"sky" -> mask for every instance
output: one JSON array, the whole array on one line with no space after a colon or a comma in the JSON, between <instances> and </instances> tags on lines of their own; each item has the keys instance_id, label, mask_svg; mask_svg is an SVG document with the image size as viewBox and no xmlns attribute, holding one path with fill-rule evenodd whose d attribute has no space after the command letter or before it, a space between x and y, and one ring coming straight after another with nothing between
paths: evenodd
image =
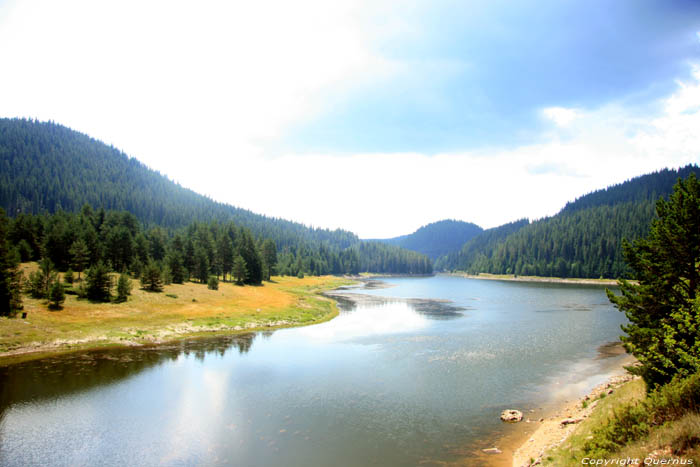
<instances>
[{"instance_id":1,"label":"sky","mask_svg":"<svg viewBox=\"0 0 700 467\"><path fill-rule=\"evenodd\" d=\"M348 229L363 238L385 238L410 233L425 224L447 218L469 221L488 229L524 217L535 219L555 214L565 203L589 192L659 169L700 162L700 0L345 1L198 1L0 0L0 117L24 117L57 122L115 146L182 185L220 201L267 215L285 218L316 227Z\"/></svg>"}]
</instances>

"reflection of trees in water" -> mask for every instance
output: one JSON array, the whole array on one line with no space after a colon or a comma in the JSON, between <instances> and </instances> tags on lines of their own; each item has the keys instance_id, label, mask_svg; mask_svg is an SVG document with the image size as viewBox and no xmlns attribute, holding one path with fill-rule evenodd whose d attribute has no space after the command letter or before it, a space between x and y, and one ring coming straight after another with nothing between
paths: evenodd
<instances>
[{"instance_id":1,"label":"reflection of trees in water","mask_svg":"<svg viewBox=\"0 0 700 467\"><path fill-rule=\"evenodd\" d=\"M169 361L175 361L182 355L186 357L192 355L201 362L208 353L216 353L222 357L233 348L241 354L248 353L257 334L251 333L242 335L193 340L155 346L92 351L71 354L0 367L0 419L7 408L14 404L57 397L89 390L96 387L112 384Z\"/></svg>"}]
</instances>

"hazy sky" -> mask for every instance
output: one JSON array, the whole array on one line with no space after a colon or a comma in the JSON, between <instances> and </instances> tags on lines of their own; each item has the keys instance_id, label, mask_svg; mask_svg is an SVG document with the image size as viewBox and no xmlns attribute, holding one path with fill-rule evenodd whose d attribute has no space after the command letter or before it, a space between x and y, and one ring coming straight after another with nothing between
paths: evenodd
<instances>
[{"instance_id":1,"label":"hazy sky","mask_svg":"<svg viewBox=\"0 0 700 467\"><path fill-rule=\"evenodd\" d=\"M185 186L225 202L271 216L287 218L316 226L349 229L364 238L402 235L430 222L450 217L473 222L488 228L523 217L536 218L556 213L569 199L656 169L700 162L700 1L649 0L415 1L196 1L0 0L0 116L53 120L115 146Z\"/></svg>"}]
</instances>

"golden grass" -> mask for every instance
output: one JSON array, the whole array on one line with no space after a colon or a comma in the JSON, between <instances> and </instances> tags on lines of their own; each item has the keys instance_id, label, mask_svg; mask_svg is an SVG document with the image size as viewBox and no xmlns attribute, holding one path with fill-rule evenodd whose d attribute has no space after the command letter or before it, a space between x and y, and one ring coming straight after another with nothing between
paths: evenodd
<instances>
[{"instance_id":1,"label":"golden grass","mask_svg":"<svg viewBox=\"0 0 700 467\"><path fill-rule=\"evenodd\" d=\"M133 281L132 294L126 303L92 303L86 300L80 300L74 295L68 295L61 311L50 311L45 301L24 296L24 311L28 318L0 318L0 363L34 358L39 355L83 348L116 345L134 345L160 342L185 337L218 332L227 333L310 324L329 319L338 314L335 302L319 293L351 282L347 280L331 276L298 278L288 277L276 277L260 286L241 286L221 282L218 290L209 290L205 284L191 283L166 285L162 294L140 290L138 281ZM22 264L25 274L36 268L36 264Z\"/></svg>"}]
</instances>

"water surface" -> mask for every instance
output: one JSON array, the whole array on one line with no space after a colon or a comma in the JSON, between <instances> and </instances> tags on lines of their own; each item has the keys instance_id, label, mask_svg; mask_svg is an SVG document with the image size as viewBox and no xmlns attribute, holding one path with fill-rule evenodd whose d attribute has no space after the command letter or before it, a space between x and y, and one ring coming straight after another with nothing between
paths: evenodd
<instances>
[{"instance_id":1,"label":"water surface","mask_svg":"<svg viewBox=\"0 0 700 467\"><path fill-rule=\"evenodd\" d=\"M617 339L624 316L609 304L602 287L571 285L489 281L440 276L429 278L386 278L391 287L355 291L381 298L354 305L344 303L340 317L319 325L232 337L198 340L157 347L89 352L0 367L0 466L38 465L235 465L338 466L431 464L453 460L471 449L479 449L502 425L497 416L503 408L538 408L554 397L572 397L600 382L616 358L597 359L599 346ZM427 301L392 301L387 297L450 300L449 307Z\"/></svg>"}]
</instances>

